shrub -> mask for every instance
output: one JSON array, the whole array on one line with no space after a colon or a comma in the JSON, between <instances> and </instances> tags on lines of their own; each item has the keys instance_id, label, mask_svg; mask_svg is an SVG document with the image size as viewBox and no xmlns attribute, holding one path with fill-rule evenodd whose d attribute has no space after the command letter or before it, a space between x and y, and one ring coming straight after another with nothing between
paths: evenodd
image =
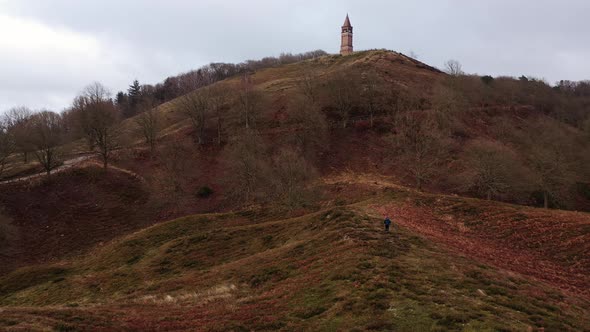
<instances>
[{"instance_id":1,"label":"shrub","mask_svg":"<svg viewBox=\"0 0 590 332\"><path fill-rule=\"evenodd\" d=\"M492 76L486 75L487 76L482 76L481 79L484 84L489 85L492 83L493 83L494 79Z\"/></svg>"},{"instance_id":2,"label":"shrub","mask_svg":"<svg viewBox=\"0 0 590 332\"><path fill-rule=\"evenodd\" d=\"M199 198L206 198L212 195L214 192L211 188L207 186L200 187L196 194Z\"/></svg>"},{"instance_id":3,"label":"shrub","mask_svg":"<svg viewBox=\"0 0 590 332\"><path fill-rule=\"evenodd\" d=\"M580 195L586 199L590 200L590 183L577 183L577 190Z\"/></svg>"}]
</instances>

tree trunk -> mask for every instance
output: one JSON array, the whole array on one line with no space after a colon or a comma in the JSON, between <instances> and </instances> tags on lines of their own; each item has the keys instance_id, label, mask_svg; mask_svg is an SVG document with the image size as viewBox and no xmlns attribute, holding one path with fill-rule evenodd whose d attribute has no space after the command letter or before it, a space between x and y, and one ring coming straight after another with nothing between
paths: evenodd
<instances>
[{"instance_id":1,"label":"tree trunk","mask_svg":"<svg viewBox=\"0 0 590 332\"><path fill-rule=\"evenodd\" d=\"M204 144L204 140L203 136L204 136L203 132L203 128L199 128L198 137L198 143L199 145L203 145Z\"/></svg>"},{"instance_id":2,"label":"tree trunk","mask_svg":"<svg viewBox=\"0 0 590 332\"><path fill-rule=\"evenodd\" d=\"M486 196L486 198L488 201L492 199L492 194L490 190L488 190Z\"/></svg>"},{"instance_id":3,"label":"tree trunk","mask_svg":"<svg viewBox=\"0 0 590 332\"><path fill-rule=\"evenodd\" d=\"M24 163L27 164L28 162L28 154L27 152L23 152Z\"/></svg>"},{"instance_id":4,"label":"tree trunk","mask_svg":"<svg viewBox=\"0 0 590 332\"><path fill-rule=\"evenodd\" d=\"M218 136L218 145L222 146L221 145L221 123L219 119L218 120L217 128Z\"/></svg>"},{"instance_id":5,"label":"tree trunk","mask_svg":"<svg viewBox=\"0 0 590 332\"><path fill-rule=\"evenodd\" d=\"M546 191L543 192L544 204L544 208L547 209L548 209L548 192Z\"/></svg>"}]
</instances>

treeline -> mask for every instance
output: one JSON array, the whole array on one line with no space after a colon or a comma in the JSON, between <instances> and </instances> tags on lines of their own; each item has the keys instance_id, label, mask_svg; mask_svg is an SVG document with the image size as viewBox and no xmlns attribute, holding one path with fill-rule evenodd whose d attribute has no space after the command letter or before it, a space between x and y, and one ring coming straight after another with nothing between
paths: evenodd
<instances>
[{"instance_id":1,"label":"treeline","mask_svg":"<svg viewBox=\"0 0 590 332\"><path fill-rule=\"evenodd\" d=\"M226 63L213 63L203 66L199 69L166 78L163 82L153 85L146 84L140 85L136 79L126 92L120 90L116 95L115 101L117 105L121 110L123 118L128 118L137 114L142 110L138 107L144 99L150 99L156 106L158 105L177 98L190 92L228 78L231 77L259 70L316 58L327 55L325 51L321 50L317 50L298 54L284 53L277 57L266 57L260 60L249 60L238 64Z\"/></svg>"}]
</instances>

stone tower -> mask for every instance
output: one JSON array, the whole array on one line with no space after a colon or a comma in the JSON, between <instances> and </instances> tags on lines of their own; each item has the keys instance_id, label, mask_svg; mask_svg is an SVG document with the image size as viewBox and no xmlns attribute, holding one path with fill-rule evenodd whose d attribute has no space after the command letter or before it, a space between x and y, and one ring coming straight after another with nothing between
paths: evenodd
<instances>
[{"instance_id":1,"label":"stone tower","mask_svg":"<svg viewBox=\"0 0 590 332\"><path fill-rule=\"evenodd\" d=\"M353 28L350 22L350 20L348 14L347 15L344 24L342 27L342 32L341 49L340 54L343 55L348 55L353 53Z\"/></svg>"}]
</instances>

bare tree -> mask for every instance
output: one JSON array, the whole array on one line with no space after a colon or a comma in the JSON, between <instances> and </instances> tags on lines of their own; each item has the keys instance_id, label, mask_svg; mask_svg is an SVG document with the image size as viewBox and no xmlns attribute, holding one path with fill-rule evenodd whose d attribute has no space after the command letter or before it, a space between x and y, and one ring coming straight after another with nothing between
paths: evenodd
<instances>
[{"instance_id":1,"label":"bare tree","mask_svg":"<svg viewBox=\"0 0 590 332\"><path fill-rule=\"evenodd\" d=\"M29 159L28 158L29 154L35 151L35 148L30 139L31 131L31 120L33 113L31 110L26 107L16 107L9 110L5 115L5 124L9 129L15 141L17 150L23 154L23 159L24 163L28 163Z\"/></svg>"},{"instance_id":2,"label":"bare tree","mask_svg":"<svg viewBox=\"0 0 590 332\"><path fill-rule=\"evenodd\" d=\"M16 151L16 145L14 137L9 129L8 124L4 121L0 119L0 177L5 169L6 162L9 156Z\"/></svg>"},{"instance_id":3,"label":"bare tree","mask_svg":"<svg viewBox=\"0 0 590 332\"><path fill-rule=\"evenodd\" d=\"M464 158L466 162L466 170L457 175L462 187L465 191L473 191L489 200L511 191L515 191L522 188L523 180L526 175L524 167L513 151L500 143L486 140L478 140L469 144L465 152Z\"/></svg>"},{"instance_id":4,"label":"bare tree","mask_svg":"<svg viewBox=\"0 0 590 332\"><path fill-rule=\"evenodd\" d=\"M210 112L211 104L210 106L209 92L207 89L203 89L196 92L187 94L180 98L180 105L185 115L187 115L191 121L195 130L195 134L199 145L205 144L205 131L207 119Z\"/></svg>"},{"instance_id":5,"label":"bare tree","mask_svg":"<svg viewBox=\"0 0 590 332\"><path fill-rule=\"evenodd\" d=\"M346 128L348 124L351 113L358 103L358 76L356 72L352 70L349 70L337 73L328 83L330 96L333 104L341 120L342 128Z\"/></svg>"},{"instance_id":6,"label":"bare tree","mask_svg":"<svg viewBox=\"0 0 590 332\"><path fill-rule=\"evenodd\" d=\"M106 87L99 82L93 82L84 88L82 96L86 98L88 104L95 104L110 100L111 93Z\"/></svg>"},{"instance_id":7,"label":"bare tree","mask_svg":"<svg viewBox=\"0 0 590 332\"><path fill-rule=\"evenodd\" d=\"M94 134L93 134L95 145L103 162L103 166L106 170L108 167L108 163L114 150L119 147L119 134L114 127L118 119L117 111L112 103L108 102L108 103L99 104L95 105L96 109L93 113L93 124L92 126Z\"/></svg>"},{"instance_id":8,"label":"bare tree","mask_svg":"<svg viewBox=\"0 0 590 332\"><path fill-rule=\"evenodd\" d=\"M434 94L432 100L432 107L437 111L448 116L455 116L459 112L466 109L466 103L458 91L442 84L439 84L434 87Z\"/></svg>"},{"instance_id":9,"label":"bare tree","mask_svg":"<svg viewBox=\"0 0 590 332\"><path fill-rule=\"evenodd\" d=\"M160 116L158 110L154 105L154 102L150 99L145 98L139 106L144 110L136 118L136 123L142 136L144 137L146 144L148 144L150 148L150 151L153 155L157 140L157 136L160 129Z\"/></svg>"},{"instance_id":10,"label":"bare tree","mask_svg":"<svg viewBox=\"0 0 590 332\"><path fill-rule=\"evenodd\" d=\"M386 96L390 104L388 110L389 114L395 118L400 114L409 111L414 111L418 110L423 109L422 100L413 90L392 89Z\"/></svg>"},{"instance_id":11,"label":"bare tree","mask_svg":"<svg viewBox=\"0 0 590 332\"><path fill-rule=\"evenodd\" d=\"M583 122L582 127L582 129L585 135L588 139L590 142L590 114L587 119Z\"/></svg>"},{"instance_id":12,"label":"bare tree","mask_svg":"<svg viewBox=\"0 0 590 332\"><path fill-rule=\"evenodd\" d=\"M571 159L567 155L566 150L556 145L543 146L537 145L533 146L528 156L530 166L534 173L534 185L542 192L543 198L543 207L547 209L550 203L550 199L564 202L567 194L567 190L570 185L575 182L575 175L572 171Z\"/></svg>"},{"instance_id":13,"label":"bare tree","mask_svg":"<svg viewBox=\"0 0 590 332\"><path fill-rule=\"evenodd\" d=\"M228 90L218 85L210 88L209 94L210 100L210 105L216 118L217 140L218 145L222 145L222 139L223 127L224 115L223 113L226 109L227 103L229 99L229 95Z\"/></svg>"},{"instance_id":14,"label":"bare tree","mask_svg":"<svg viewBox=\"0 0 590 332\"><path fill-rule=\"evenodd\" d=\"M290 209L296 208L308 204L310 192L308 189L308 183L317 177L317 172L308 162L303 156L295 151L287 149L282 149L273 159L274 172L275 190L278 200Z\"/></svg>"},{"instance_id":15,"label":"bare tree","mask_svg":"<svg viewBox=\"0 0 590 332\"><path fill-rule=\"evenodd\" d=\"M527 166L532 170L533 178L532 184L534 188L542 193L543 207L548 209L552 203L566 203L568 200L569 190L574 183L578 180L582 173L575 172L575 166L577 159L574 150L575 145L567 134L567 129L563 128L558 124L548 120L542 120L532 125L529 132L525 133L526 137L520 139L527 143L522 148L527 159Z\"/></svg>"},{"instance_id":16,"label":"bare tree","mask_svg":"<svg viewBox=\"0 0 590 332\"><path fill-rule=\"evenodd\" d=\"M363 75L363 82L362 93L363 101L365 105L366 109L369 114L370 122L370 127L372 128L374 124L374 117L376 112L378 111L381 92L379 89L380 83L380 78L375 70L371 70Z\"/></svg>"},{"instance_id":17,"label":"bare tree","mask_svg":"<svg viewBox=\"0 0 590 332\"><path fill-rule=\"evenodd\" d=\"M322 153L329 148L329 134L328 136L329 126L325 117L319 106L309 103L307 98L302 99L296 99L290 108L291 108L290 116L296 129L293 135L286 136L290 142L294 143L297 148L302 151L305 157L309 160L316 158L318 153Z\"/></svg>"},{"instance_id":18,"label":"bare tree","mask_svg":"<svg viewBox=\"0 0 590 332\"><path fill-rule=\"evenodd\" d=\"M31 118L32 130L30 139L35 149L35 154L39 162L43 167L48 175L50 175L51 171L61 164L61 155L59 149L60 146L63 142L63 129L60 115L56 113L48 111L43 111L36 114Z\"/></svg>"},{"instance_id":19,"label":"bare tree","mask_svg":"<svg viewBox=\"0 0 590 332\"><path fill-rule=\"evenodd\" d=\"M270 180L268 175L272 172L268 159L269 159L267 146L261 137L253 131L248 130L234 137L233 141L226 147L224 159L227 167L225 177L228 187L232 189L229 194L230 198L244 203L248 203L258 199L264 199L269 197L268 193L271 191L269 182Z\"/></svg>"},{"instance_id":20,"label":"bare tree","mask_svg":"<svg viewBox=\"0 0 590 332\"><path fill-rule=\"evenodd\" d=\"M164 175L156 177L156 181L162 182L162 187L167 193L178 197L182 197L186 191L183 185L190 182L190 178L195 176L194 160L188 157L195 154L193 142L180 141L176 141L168 144L163 144L158 148L159 158Z\"/></svg>"},{"instance_id":21,"label":"bare tree","mask_svg":"<svg viewBox=\"0 0 590 332\"><path fill-rule=\"evenodd\" d=\"M312 70L306 70L298 81L296 83L301 93L304 97L307 102L313 105L317 105L319 97L318 84L319 80L319 76L317 72Z\"/></svg>"},{"instance_id":22,"label":"bare tree","mask_svg":"<svg viewBox=\"0 0 590 332\"><path fill-rule=\"evenodd\" d=\"M252 128L255 124L256 120L258 116L259 109L259 105L261 101L261 96L258 91L256 91L252 82L250 75L246 74L242 79L242 80L238 97L238 102L241 115L245 125L245 128L248 129Z\"/></svg>"},{"instance_id":23,"label":"bare tree","mask_svg":"<svg viewBox=\"0 0 590 332\"><path fill-rule=\"evenodd\" d=\"M116 107L110 97L109 91L99 83L94 83L86 87L82 95L76 98L80 105L80 125L92 147L97 150L103 162L103 167L107 170L109 161L112 155L113 151L119 147L120 134L115 127L119 120L119 115Z\"/></svg>"},{"instance_id":24,"label":"bare tree","mask_svg":"<svg viewBox=\"0 0 590 332\"><path fill-rule=\"evenodd\" d=\"M448 136L436 120L434 115L425 112L413 111L401 113L396 120L396 134L390 138L396 153L392 158L412 176L416 184L417 190L422 190L423 184L439 172L440 168L446 160L448 148Z\"/></svg>"},{"instance_id":25,"label":"bare tree","mask_svg":"<svg viewBox=\"0 0 590 332\"><path fill-rule=\"evenodd\" d=\"M445 72L450 75L455 76L460 76L464 74L461 63L459 61L455 60L448 60L445 64Z\"/></svg>"}]
</instances>

